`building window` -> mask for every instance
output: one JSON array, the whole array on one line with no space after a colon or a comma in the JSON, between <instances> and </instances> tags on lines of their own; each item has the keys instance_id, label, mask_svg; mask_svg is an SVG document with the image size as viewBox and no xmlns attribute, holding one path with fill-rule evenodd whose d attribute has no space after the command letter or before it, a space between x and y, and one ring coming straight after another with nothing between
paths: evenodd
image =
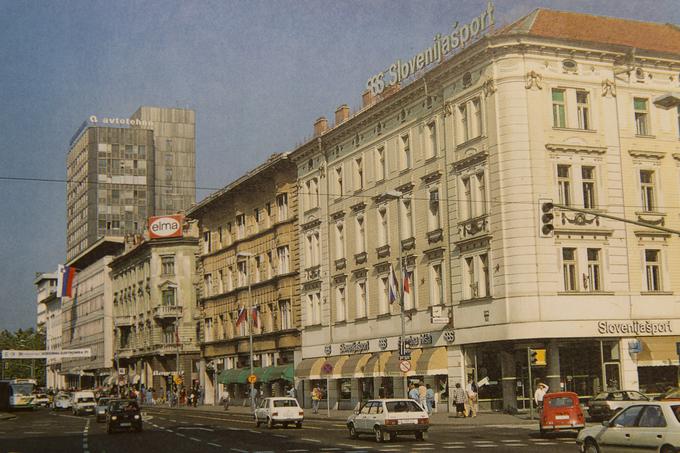
<instances>
[{"instance_id":1,"label":"building window","mask_svg":"<svg viewBox=\"0 0 680 453\"><path fill-rule=\"evenodd\" d=\"M221 294L224 292L224 270L222 269L221 268L218 272L218 293Z\"/></svg>"},{"instance_id":2,"label":"building window","mask_svg":"<svg viewBox=\"0 0 680 453\"><path fill-rule=\"evenodd\" d=\"M479 297L487 297L491 295L489 264L488 254L479 254L479 262L480 290Z\"/></svg>"},{"instance_id":3,"label":"building window","mask_svg":"<svg viewBox=\"0 0 680 453\"><path fill-rule=\"evenodd\" d=\"M429 159L437 155L437 138L436 121L429 122L426 127L426 133L425 158Z\"/></svg>"},{"instance_id":4,"label":"building window","mask_svg":"<svg viewBox=\"0 0 680 453\"><path fill-rule=\"evenodd\" d=\"M553 121L553 127L564 128L566 127L565 100L565 89L552 89L552 99Z\"/></svg>"},{"instance_id":5,"label":"building window","mask_svg":"<svg viewBox=\"0 0 680 453\"><path fill-rule=\"evenodd\" d=\"M646 279L647 291L661 291L662 289L661 271L660 254L660 250L645 250L645 261Z\"/></svg>"},{"instance_id":6,"label":"building window","mask_svg":"<svg viewBox=\"0 0 680 453\"><path fill-rule=\"evenodd\" d=\"M440 202L439 189L435 188L429 191L428 227L428 231L435 231L441 227L440 216Z\"/></svg>"},{"instance_id":7,"label":"building window","mask_svg":"<svg viewBox=\"0 0 680 453\"><path fill-rule=\"evenodd\" d=\"M577 109L578 129L588 130L590 129L589 112L589 94L587 91L583 91L577 90L576 93Z\"/></svg>"},{"instance_id":8,"label":"building window","mask_svg":"<svg viewBox=\"0 0 680 453\"><path fill-rule=\"evenodd\" d=\"M376 181L380 181L385 179L387 172L386 166L385 149L383 146L376 148ZM680 119L680 113L679 116Z\"/></svg>"},{"instance_id":9,"label":"building window","mask_svg":"<svg viewBox=\"0 0 680 453\"><path fill-rule=\"evenodd\" d=\"M246 286L248 283L248 270L247 261L243 260L244 261L240 261L237 263L238 273L238 285L239 287Z\"/></svg>"},{"instance_id":10,"label":"building window","mask_svg":"<svg viewBox=\"0 0 680 453\"><path fill-rule=\"evenodd\" d=\"M279 222L287 219L288 215L288 200L287 193L277 195L276 199L277 203L278 215L278 220Z\"/></svg>"},{"instance_id":11,"label":"building window","mask_svg":"<svg viewBox=\"0 0 680 453\"><path fill-rule=\"evenodd\" d=\"M255 268L254 283L260 282L261 281L262 269L262 257L258 255L254 257L255 263Z\"/></svg>"},{"instance_id":12,"label":"building window","mask_svg":"<svg viewBox=\"0 0 680 453\"><path fill-rule=\"evenodd\" d=\"M162 271L162 275L167 276L175 274L175 256L162 256L161 259Z\"/></svg>"},{"instance_id":13,"label":"building window","mask_svg":"<svg viewBox=\"0 0 680 453\"><path fill-rule=\"evenodd\" d=\"M584 209L594 209L597 207L596 194L595 167L589 166L582 166L581 170L583 199L583 205Z\"/></svg>"},{"instance_id":14,"label":"building window","mask_svg":"<svg viewBox=\"0 0 680 453\"><path fill-rule=\"evenodd\" d=\"M306 267L308 268L316 266L320 264L319 235L319 231L310 233L306 237Z\"/></svg>"},{"instance_id":15,"label":"building window","mask_svg":"<svg viewBox=\"0 0 680 453\"><path fill-rule=\"evenodd\" d=\"M175 288L170 287L166 289L162 290L162 305L165 306L174 306L176 305Z\"/></svg>"},{"instance_id":16,"label":"building window","mask_svg":"<svg viewBox=\"0 0 680 453\"><path fill-rule=\"evenodd\" d=\"M587 251L588 268L587 285L586 289L593 291L602 291L602 282L600 258L601 253L601 249L588 248Z\"/></svg>"},{"instance_id":17,"label":"building window","mask_svg":"<svg viewBox=\"0 0 680 453\"><path fill-rule=\"evenodd\" d=\"M253 211L254 218L255 220L256 226L259 225L259 224L262 219L262 212L260 208L255 208Z\"/></svg>"},{"instance_id":18,"label":"building window","mask_svg":"<svg viewBox=\"0 0 680 453\"><path fill-rule=\"evenodd\" d=\"M268 251L267 254L267 278L269 279L273 277L274 268L273 261L273 255L272 251Z\"/></svg>"},{"instance_id":19,"label":"building window","mask_svg":"<svg viewBox=\"0 0 680 453\"><path fill-rule=\"evenodd\" d=\"M341 220L336 223L335 234L335 255L336 259L341 259L345 257L345 249L344 228L344 224Z\"/></svg>"},{"instance_id":20,"label":"building window","mask_svg":"<svg viewBox=\"0 0 680 453\"><path fill-rule=\"evenodd\" d=\"M335 170L336 182L336 186L335 188L336 192L335 196L338 197L342 197L344 193L343 184L343 174L342 167L337 167Z\"/></svg>"},{"instance_id":21,"label":"building window","mask_svg":"<svg viewBox=\"0 0 680 453\"><path fill-rule=\"evenodd\" d=\"M486 209L486 195L485 176L483 172L476 175L475 200L475 206L476 216L480 216L486 214L487 210Z\"/></svg>"},{"instance_id":22,"label":"building window","mask_svg":"<svg viewBox=\"0 0 680 453\"><path fill-rule=\"evenodd\" d=\"M481 136L483 133L483 129L482 110L480 98L476 98L471 101L473 117L472 127L471 130L473 134L473 138Z\"/></svg>"},{"instance_id":23,"label":"building window","mask_svg":"<svg viewBox=\"0 0 680 453\"><path fill-rule=\"evenodd\" d=\"M379 277L378 284L379 284L378 293L379 300L378 301L378 314L383 314L388 313L389 299L389 275Z\"/></svg>"},{"instance_id":24,"label":"building window","mask_svg":"<svg viewBox=\"0 0 680 453\"><path fill-rule=\"evenodd\" d=\"M636 131L636 135L650 135L649 123L648 100L643 98L634 98L634 115Z\"/></svg>"},{"instance_id":25,"label":"building window","mask_svg":"<svg viewBox=\"0 0 680 453\"><path fill-rule=\"evenodd\" d=\"M290 262L289 264L290 257L289 252L289 248L286 244L286 246L279 247L277 248L278 262L278 274L287 274L290 270Z\"/></svg>"},{"instance_id":26,"label":"building window","mask_svg":"<svg viewBox=\"0 0 680 453\"><path fill-rule=\"evenodd\" d=\"M363 318L367 317L368 311L367 313L368 301L367 284L367 280L356 281L356 314L355 318Z\"/></svg>"},{"instance_id":27,"label":"building window","mask_svg":"<svg viewBox=\"0 0 680 453\"><path fill-rule=\"evenodd\" d=\"M356 225L355 246L357 254L362 253L366 251L365 244L365 222L363 214L361 214L356 216Z\"/></svg>"},{"instance_id":28,"label":"building window","mask_svg":"<svg viewBox=\"0 0 680 453\"><path fill-rule=\"evenodd\" d=\"M354 159L354 187L355 191L363 190L364 186L364 179L363 160L361 157Z\"/></svg>"},{"instance_id":29,"label":"building window","mask_svg":"<svg viewBox=\"0 0 680 453\"><path fill-rule=\"evenodd\" d=\"M462 210L462 219L469 219L473 218L473 212L474 212L472 203L471 182L470 177L465 177L461 179L462 185Z\"/></svg>"},{"instance_id":30,"label":"building window","mask_svg":"<svg viewBox=\"0 0 680 453\"><path fill-rule=\"evenodd\" d=\"M305 200L306 200L305 206L306 210L317 208L319 205L319 195L318 178L312 178L306 182L305 186L306 186Z\"/></svg>"},{"instance_id":31,"label":"building window","mask_svg":"<svg viewBox=\"0 0 680 453\"><path fill-rule=\"evenodd\" d=\"M209 342L213 341L213 334L214 336L212 318L205 318L204 321L204 341Z\"/></svg>"},{"instance_id":32,"label":"building window","mask_svg":"<svg viewBox=\"0 0 680 453\"><path fill-rule=\"evenodd\" d=\"M387 207L384 205L378 207L377 211L378 217L378 246L383 246L388 244L388 224Z\"/></svg>"},{"instance_id":33,"label":"building window","mask_svg":"<svg viewBox=\"0 0 680 453\"><path fill-rule=\"evenodd\" d=\"M208 297L212 295L213 284L212 281L212 275L207 273L204 277L204 286L205 296Z\"/></svg>"},{"instance_id":34,"label":"building window","mask_svg":"<svg viewBox=\"0 0 680 453\"><path fill-rule=\"evenodd\" d=\"M402 224L401 226L402 240L407 239L413 237L413 222L412 201L411 199L401 198L402 208Z\"/></svg>"},{"instance_id":35,"label":"building window","mask_svg":"<svg viewBox=\"0 0 680 453\"><path fill-rule=\"evenodd\" d=\"M227 269L226 284L225 289L226 287L226 291L231 291L234 289L233 284L233 267L229 266Z\"/></svg>"},{"instance_id":36,"label":"building window","mask_svg":"<svg viewBox=\"0 0 680 453\"><path fill-rule=\"evenodd\" d=\"M287 330L293 328L292 319L292 313L291 302L288 300L280 300L278 302L281 330Z\"/></svg>"},{"instance_id":37,"label":"building window","mask_svg":"<svg viewBox=\"0 0 680 453\"><path fill-rule=\"evenodd\" d=\"M557 169L558 187L560 204L567 206L571 206L571 167L568 165L558 165Z\"/></svg>"},{"instance_id":38,"label":"building window","mask_svg":"<svg viewBox=\"0 0 680 453\"><path fill-rule=\"evenodd\" d=\"M405 170L411 168L412 164L410 142L409 135L403 135L400 139L400 148L401 156L400 160L401 166L401 170Z\"/></svg>"},{"instance_id":39,"label":"building window","mask_svg":"<svg viewBox=\"0 0 680 453\"><path fill-rule=\"evenodd\" d=\"M462 142L467 142L471 137L469 121L469 110L467 104L463 104L459 106L460 118L461 134L463 139Z\"/></svg>"},{"instance_id":40,"label":"building window","mask_svg":"<svg viewBox=\"0 0 680 453\"><path fill-rule=\"evenodd\" d=\"M306 298L307 300L307 315L308 325L317 325L321 324L320 292L315 293L307 294Z\"/></svg>"},{"instance_id":41,"label":"building window","mask_svg":"<svg viewBox=\"0 0 680 453\"><path fill-rule=\"evenodd\" d=\"M443 264L440 262L431 264L430 269L430 301L431 305L441 305L445 303L444 289L443 268Z\"/></svg>"},{"instance_id":42,"label":"building window","mask_svg":"<svg viewBox=\"0 0 680 453\"><path fill-rule=\"evenodd\" d=\"M246 231L246 221L245 214L241 214L236 216L236 227L237 239L241 239L245 237Z\"/></svg>"},{"instance_id":43,"label":"building window","mask_svg":"<svg viewBox=\"0 0 680 453\"><path fill-rule=\"evenodd\" d=\"M654 175L654 171L648 170L640 170L640 176L641 198L643 211L648 212L652 212L656 210L655 190Z\"/></svg>"},{"instance_id":44,"label":"building window","mask_svg":"<svg viewBox=\"0 0 680 453\"><path fill-rule=\"evenodd\" d=\"M335 291L336 311L336 321L346 321L347 319L346 289L345 286L338 286Z\"/></svg>"},{"instance_id":45,"label":"building window","mask_svg":"<svg viewBox=\"0 0 680 453\"><path fill-rule=\"evenodd\" d=\"M576 252L576 248L562 248L562 265L563 269L564 291L578 291Z\"/></svg>"}]
</instances>

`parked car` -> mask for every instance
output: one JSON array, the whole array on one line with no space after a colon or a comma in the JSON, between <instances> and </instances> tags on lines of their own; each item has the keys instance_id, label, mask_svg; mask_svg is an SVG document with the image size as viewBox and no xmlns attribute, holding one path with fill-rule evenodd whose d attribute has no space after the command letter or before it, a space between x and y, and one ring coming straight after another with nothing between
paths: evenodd
<instances>
[{"instance_id":1,"label":"parked car","mask_svg":"<svg viewBox=\"0 0 680 453\"><path fill-rule=\"evenodd\" d=\"M71 409L72 405L71 400L71 396L67 393L58 393L54 398L52 404L52 409L54 410L67 409Z\"/></svg>"},{"instance_id":2,"label":"parked car","mask_svg":"<svg viewBox=\"0 0 680 453\"><path fill-rule=\"evenodd\" d=\"M111 399L107 410L106 421L106 428L108 435L117 430L125 429L126 430L133 430L137 432L141 432L143 428L143 422L139 406L136 400L128 399Z\"/></svg>"},{"instance_id":3,"label":"parked car","mask_svg":"<svg viewBox=\"0 0 680 453\"><path fill-rule=\"evenodd\" d=\"M675 387L675 388L670 389L659 396L658 399L660 401L680 401L680 388Z\"/></svg>"},{"instance_id":4,"label":"parked car","mask_svg":"<svg viewBox=\"0 0 680 453\"><path fill-rule=\"evenodd\" d=\"M106 415L111 398L105 397L101 397L97 402L95 409L96 421L101 422L106 421Z\"/></svg>"},{"instance_id":5,"label":"parked car","mask_svg":"<svg viewBox=\"0 0 680 453\"><path fill-rule=\"evenodd\" d=\"M71 402L73 415L88 414L94 414L95 412L96 402L94 392L90 391L79 391L73 393Z\"/></svg>"},{"instance_id":6,"label":"parked car","mask_svg":"<svg viewBox=\"0 0 680 453\"><path fill-rule=\"evenodd\" d=\"M399 435L414 435L417 440L422 440L429 427L429 418L427 412L415 401L408 399L381 399L367 401L361 408L348 418L346 422L350 436L353 440L363 433L372 433L377 443L387 440L394 440Z\"/></svg>"},{"instance_id":7,"label":"parked car","mask_svg":"<svg viewBox=\"0 0 680 453\"><path fill-rule=\"evenodd\" d=\"M48 395L46 394L39 393L34 395L33 404L34 406L38 406L47 407L50 405L50 399Z\"/></svg>"},{"instance_id":8,"label":"parked car","mask_svg":"<svg viewBox=\"0 0 680 453\"><path fill-rule=\"evenodd\" d=\"M286 397L269 397L263 399L260 404L255 410L254 415L256 426L259 427L261 423L266 423L268 428L272 428L276 424L282 424L285 429L290 424L295 424L297 428L301 428L304 418L304 411L299 405L297 399Z\"/></svg>"},{"instance_id":9,"label":"parked car","mask_svg":"<svg viewBox=\"0 0 680 453\"><path fill-rule=\"evenodd\" d=\"M651 400L647 396L637 391L621 390L613 391L601 392L588 402L588 414L591 420L596 421L610 419L616 413L622 409L637 403Z\"/></svg>"},{"instance_id":10,"label":"parked car","mask_svg":"<svg viewBox=\"0 0 680 453\"><path fill-rule=\"evenodd\" d=\"M546 394L543 399L543 408L540 415L539 425L540 433L542 434L549 431L555 431L575 429L579 430L585 427L585 418L580 406L578 395L572 392L557 392Z\"/></svg>"},{"instance_id":11,"label":"parked car","mask_svg":"<svg viewBox=\"0 0 680 453\"><path fill-rule=\"evenodd\" d=\"M641 451L663 453L674 453L680 450L680 402L651 402L639 402L622 410L610 420L602 422L602 426L595 426L584 429L578 434L576 441L582 453L604 453L624 451L629 452Z\"/></svg>"}]
</instances>

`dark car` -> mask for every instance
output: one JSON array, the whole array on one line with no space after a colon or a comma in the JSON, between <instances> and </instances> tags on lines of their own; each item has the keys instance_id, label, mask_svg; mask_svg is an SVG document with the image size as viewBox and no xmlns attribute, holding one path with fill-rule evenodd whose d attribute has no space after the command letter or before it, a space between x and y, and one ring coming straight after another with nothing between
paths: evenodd
<instances>
[{"instance_id":1,"label":"dark car","mask_svg":"<svg viewBox=\"0 0 680 453\"><path fill-rule=\"evenodd\" d=\"M112 399L109 403L106 416L106 423L107 433L110 434L117 430L133 430L137 432L142 432L142 418L139 406L136 400L128 399Z\"/></svg>"}]
</instances>

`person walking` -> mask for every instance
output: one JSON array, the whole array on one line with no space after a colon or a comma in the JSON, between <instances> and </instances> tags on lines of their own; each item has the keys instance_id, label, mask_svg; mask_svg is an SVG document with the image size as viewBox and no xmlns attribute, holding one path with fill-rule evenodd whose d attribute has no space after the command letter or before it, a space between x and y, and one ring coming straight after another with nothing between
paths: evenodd
<instances>
[{"instance_id":1,"label":"person walking","mask_svg":"<svg viewBox=\"0 0 680 453\"><path fill-rule=\"evenodd\" d=\"M468 384L466 389L468 398L468 417L476 417L478 412L478 386L471 377L471 381Z\"/></svg>"},{"instance_id":2,"label":"person walking","mask_svg":"<svg viewBox=\"0 0 680 453\"><path fill-rule=\"evenodd\" d=\"M221 398L221 402L223 406L225 411L227 411L229 407L230 401L230 394L228 390L225 390Z\"/></svg>"},{"instance_id":3,"label":"person walking","mask_svg":"<svg viewBox=\"0 0 680 453\"><path fill-rule=\"evenodd\" d=\"M453 393L453 400L456 407L456 417L465 417L465 407L467 399L467 395L466 391L462 388L460 383L456 383Z\"/></svg>"},{"instance_id":4,"label":"person walking","mask_svg":"<svg viewBox=\"0 0 680 453\"><path fill-rule=\"evenodd\" d=\"M435 406L435 395L434 391L431 387L429 383L426 386L426 400L427 410L428 414L432 414L433 410Z\"/></svg>"},{"instance_id":5,"label":"person walking","mask_svg":"<svg viewBox=\"0 0 680 453\"><path fill-rule=\"evenodd\" d=\"M418 389L414 386L416 385L412 383L410 384L409 385L408 398L413 400L417 402L419 399L419 394Z\"/></svg>"},{"instance_id":6,"label":"person walking","mask_svg":"<svg viewBox=\"0 0 680 453\"><path fill-rule=\"evenodd\" d=\"M318 383L313 389L311 394L313 409L313 413L316 414L318 413L319 406L322 395Z\"/></svg>"},{"instance_id":7,"label":"person walking","mask_svg":"<svg viewBox=\"0 0 680 453\"><path fill-rule=\"evenodd\" d=\"M427 404L426 398L427 394L427 389L423 381L420 381L418 388L418 401L422 408L426 410Z\"/></svg>"},{"instance_id":8,"label":"person walking","mask_svg":"<svg viewBox=\"0 0 680 453\"><path fill-rule=\"evenodd\" d=\"M539 383L535 392L534 396L534 400L539 411L541 411L543 407L543 399L549 388L548 385L547 385L543 383Z\"/></svg>"},{"instance_id":9,"label":"person walking","mask_svg":"<svg viewBox=\"0 0 680 453\"><path fill-rule=\"evenodd\" d=\"M287 391L288 396L292 398L297 399L296 390L294 386L291 386Z\"/></svg>"}]
</instances>

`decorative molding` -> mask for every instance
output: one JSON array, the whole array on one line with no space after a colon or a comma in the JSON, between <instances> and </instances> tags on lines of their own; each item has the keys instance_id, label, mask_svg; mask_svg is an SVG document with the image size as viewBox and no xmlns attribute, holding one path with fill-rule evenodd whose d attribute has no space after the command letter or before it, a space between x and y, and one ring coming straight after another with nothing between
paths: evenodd
<instances>
[{"instance_id":1,"label":"decorative molding","mask_svg":"<svg viewBox=\"0 0 680 453\"><path fill-rule=\"evenodd\" d=\"M343 218L344 218L345 214L344 210L339 210L341 211L337 211L329 215L332 220L339 220Z\"/></svg>"},{"instance_id":2,"label":"decorative molding","mask_svg":"<svg viewBox=\"0 0 680 453\"><path fill-rule=\"evenodd\" d=\"M376 271L376 273L381 274L383 274L389 272L390 267L390 263L388 262L380 262L373 265Z\"/></svg>"},{"instance_id":3,"label":"decorative molding","mask_svg":"<svg viewBox=\"0 0 680 453\"><path fill-rule=\"evenodd\" d=\"M443 259L445 250L444 247L438 247L427 250L424 251L424 254L428 260L432 260Z\"/></svg>"},{"instance_id":4,"label":"decorative molding","mask_svg":"<svg viewBox=\"0 0 680 453\"><path fill-rule=\"evenodd\" d=\"M673 153L672 155L673 159L678 160L676 161L680 161L680 153Z\"/></svg>"},{"instance_id":5,"label":"decorative molding","mask_svg":"<svg viewBox=\"0 0 680 453\"><path fill-rule=\"evenodd\" d=\"M336 270L341 270L346 268L346 262L347 262L346 258L335 259L335 266Z\"/></svg>"},{"instance_id":6,"label":"decorative molding","mask_svg":"<svg viewBox=\"0 0 680 453\"><path fill-rule=\"evenodd\" d=\"M390 255L390 246L389 244L385 244L376 248L376 253L378 258L382 258L386 257Z\"/></svg>"},{"instance_id":7,"label":"decorative molding","mask_svg":"<svg viewBox=\"0 0 680 453\"><path fill-rule=\"evenodd\" d=\"M313 266L306 269L305 270L307 280L315 280L320 278L320 265L315 265L317 266Z\"/></svg>"},{"instance_id":8,"label":"decorative molding","mask_svg":"<svg viewBox=\"0 0 680 453\"><path fill-rule=\"evenodd\" d=\"M303 291L311 291L319 289L321 289L321 281L317 280L315 281L303 283Z\"/></svg>"},{"instance_id":9,"label":"decorative molding","mask_svg":"<svg viewBox=\"0 0 680 453\"><path fill-rule=\"evenodd\" d=\"M352 271L352 274L355 279L366 278L368 273L367 269L363 268L359 268L361 269L356 269Z\"/></svg>"},{"instance_id":10,"label":"decorative molding","mask_svg":"<svg viewBox=\"0 0 680 453\"><path fill-rule=\"evenodd\" d=\"M421 179L424 183L429 184L430 184L437 181L441 178L442 174L443 173L439 170L435 170L435 171L429 173L421 177Z\"/></svg>"},{"instance_id":11,"label":"decorative molding","mask_svg":"<svg viewBox=\"0 0 680 453\"><path fill-rule=\"evenodd\" d=\"M589 215L585 213L579 212L575 212L573 218L569 218L566 212L562 211L561 214L562 224L566 225L567 223L579 226L592 225L594 222L596 226L600 226L599 216L596 214Z\"/></svg>"},{"instance_id":12,"label":"decorative molding","mask_svg":"<svg viewBox=\"0 0 680 453\"><path fill-rule=\"evenodd\" d=\"M546 149L552 152L566 152L586 154L602 155L606 154L608 148L604 147L589 146L578 144L560 144L550 143L545 145Z\"/></svg>"},{"instance_id":13,"label":"decorative molding","mask_svg":"<svg viewBox=\"0 0 680 453\"><path fill-rule=\"evenodd\" d=\"M398 187L395 189L403 194L411 193L414 187L414 185L411 181Z\"/></svg>"},{"instance_id":14,"label":"decorative molding","mask_svg":"<svg viewBox=\"0 0 680 453\"><path fill-rule=\"evenodd\" d=\"M415 246L415 239L414 237L411 237L401 240L401 244L402 250L412 250Z\"/></svg>"},{"instance_id":15,"label":"decorative molding","mask_svg":"<svg viewBox=\"0 0 680 453\"><path fill-rule=\"evenodd\" d=\"M475 218L466 220L458 224L458 233L460 238L464 240L474 237L480 234L480 233L487 234L489 233L488 228L488 220L487 215L483 215Z\"/></svg>"},{"instance_id":16,"label":"decorative molding","mask_svg":"<svg viewBox=\"0 0 680 453\"><path fill-rule=\"evenodd\" d=\"M452 102L446 102L444 105L444 112L445 116L448 116L453 114L454 110L454 103Z\"/></svg>"},{"instance_id":17,"label":"decorative molding","mask_svg":"<svg viewBox=\"0 0 680 453\"><path fill-rule=\"evenodd\" d=\"M615 82L609 79L606 79L602 81L602 96L605 97L610 94L612 97L616 97L616 87Z\"/></svg>"},{"instance_id":18,"label":"decorative molding","mask_svg":"<svg viewBox=\"0 0 680 453\"><path fill-rule=\"evenodd\" d=\"M486 79L482 85L482 87L485 97L488 97L497 91L494 80L494 79L490 77Z\"/></svg>"},{"instance_id":19,"label":"decorative molding","mask_svg":"<svg viewBox=\"0 0 680 453\"><path fill-rule=\"evenodd\" d=\"M321 224L321 220L319 219L313 219L301 225L301 229L304 231L312 229L320 226Z\"/></svg>"},{"instance_id":20,"label":"decorative molding","mask_svg":"<svg viewBox=\"0 0 680 453\"><path fill-rule=\"evenodd\" d=\"M366 252L362 252L354 255L356 265L357 264L362 264L366 262L367 260L367 254Z\"/></svg>"},{"instance_id":21,"label":"decorative molding","mask_svg":"<svg viewBox=\"0 0 680 453\"><path fill-rule=\"evenodd\" d=\"M428 241L428 243L432 244L433 243L440 242L443 238L443 232L442 228L439 228L434 230L426 233Z\"/></svg>"},{"instance_id":22,"label":"decorative molding","mask_svg":"<svg viewBox=\"0 0 680 453\"><path fill-rule=\"evenodd\" d=\"M333 280L335 284L341 284L345 283L347 279L347 275L345 274L340 274L342 275L337 275L333 277Z\"/></svg>"},{"instance_id":23,"label":"decorative molding","mask_svg":"<svg viewBox=\"0 0 680 453\"><path fill-rule=\"evenodd\" d=\"M542 89L542 78L541 74L537 73L538 72L532 70L532 71L528 72L526 76L526 80L525 89L531 89L534 87L538 88L539 90Z\"/></svg>"},{"instance_id":24,"label":"decorative molding","mask_svg":"<svg viewBox=\"0 0 680 453\"><path fill-rule=\"evenodd\" d=\"M658 151L644 150L637 150L631 149L627 152L633 157L638 158L655 159L659 160L665 157L666 153Z\"/></svg>"},{"instance_id":25,"label":"decorative molding","mask_svg":"<svg viewBox=\"0 0 680 453\"><path fill-rule=\"evenodd\" d=\"M350 207L353 212L359 212L365 210L366 206L366 203L362 201L351 206Z\"/></svg>"},{"instance_id":26,"label":"decorative molding","mask_svg":"<svg viewBox=\"0 0 680 453\"><path fill-rule=\"evenodd\" d=\"M466 168L467 168L485 161L489 154L486 150L482 150L469 155L457 161L452 164L454 171L459 172Z\"/></svg>"},{"instance_id":27,"label":"decorative molding","mask_svg":"<svg viewBox=\"0 0 680 453\"><path fill-rule=\"evenodd\" d=\"M665 226L665 214L659 213L636 213L637 218L639 222L651 225L652 226ZM654 220L648 219L642 216L654 216L655 218Z\"/></svg>"}]
</instances>

